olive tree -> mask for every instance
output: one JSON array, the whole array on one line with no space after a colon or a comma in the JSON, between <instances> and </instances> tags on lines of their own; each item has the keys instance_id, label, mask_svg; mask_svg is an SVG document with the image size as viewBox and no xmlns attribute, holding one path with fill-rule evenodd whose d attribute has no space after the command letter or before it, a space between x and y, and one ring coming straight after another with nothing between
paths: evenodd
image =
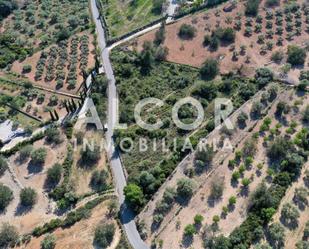
<instances>
[{"instance_id":1,"label":"olive tree","mask_svg":"<svg viewBox=\"0 0 309 249\"><path fill-rule=\"evenodd\" d=\"M189 179L185 178L182 178L178 180L177 185L177 194L180 198L187 199L191 197L193 193L194 185L193 181Z\"/></svg>"},{"instance_id":2,"label":"olive tree","mask_svg":"<svg viewBox=\"0 0 309 249\"><path fill-rule=\"evenodd\" d=\"M47 152L45 148L39 148L39 149L32 151L31 155L31 159L32 163L39 165L43 165L45 163L46 155L47 157Z\"/></svg>"},{"instance_id":3,"label":"olive tree","mask_svg":"<svg viewBox=\"0 0 309 249\"><path fill-rule=\"evenodd\" d=\"M279 223L274 223L270 225L268 231L269 235L269 239L271 244L274 248L282 248L282 245L284 245L285 239L285 231L283 226Z\"/></svg>"},{"instance_id":4,"label":"olive tree","mask_svg":"<svg viewBox=\"0 0 309 249\"><path fill-rule=\"evenodd\" d=\"M285 203L282 208L281 213L281 218L287 226L296 226L297 222L298 224L298 219L300 215L300 214L297 208L291 204L289 203Z\"/></svg>"},{"instance_id":5,"label":"olive tree","mask_svg":"<svg viewBox=\"0 0 309 249\"><path fill-rule=\"evenodd\" d=\"M58 163L57 163L52 166L52 167L47 170L47 182L53 185L54 185L58 184L61 178L62 168L62 166Z\"/></svg>"},{"instance_id":6,"label":"olive tree","mask_svg":"<svg viewBox=\"0 0 309 249\"><path fill-rule=\"evenodd\" d=\"M49 234L45 236L41 243L41 249L54 249L56 245L56 237L54 235L50 234Z\"/></svg>"},{"instance_id":7,"label":"olive tree","mask_svg":"<svg viewBox=\"0 0 309 249\"><path fill-rule=\"evenodd\" d=\"M4 211L6 208L10 203L13 199L13 194L12 190L8 187L0 183L0 212Z\"/></svg>"},{"instance_id":8,"label":"olive tree","mask_svg":"<svg viewBox=\"0 0 309 249\"><path fill-rule=\"evenodd\" d=\"M19 235L16 228L8 223L4 223L1 225L0 232L0 248L3 248L14 247L18 241Z\"/></svg>"},{"instance_id":9,"label":"olive tree","mask_svg":"<svg viewBox=\"0 0 309 249\"><path fill-rule=\"evenodd\" d=\"M0 156L0 176L2 176L7 169L8 168L8 164L6 159L2 156Z\"/></svg>"},{"instance_id":10,"label":"olive tree","mask_svg":"<svg viewBox=\"0 0 309 249\"><path fill-rule=\"evenodd\" d=\"M112 243L115 232L115 225L113 224L100 224L96 227L94 237L94 243L98 246L102 248L106 248Z\"/></svg>"},{"instance_id":11,"label":"olive tree","mask_svg":"<svg viewBox=\"0 0 309 249\"><path fill-rule=\"evenodd\" d=\"M30 208L34 206L34 205L37 201L37 192L33 189L29 187L25 187L27 188L23 188L20 193L20 201L21 205L25 206L26 207L30 207Z\"/></svg>"},{"instance_id":12,"label":"olive tree","mask_svg":"<svg viewBox=\"0 0 309 249\"><path fill-rule=\"evenodd\" d=\"M25 146L22 148L21 149L19 152L19 160L22 162L26 161L31 155L33 148L31 145L26 145L28 146Z\"/></svg>"}]
</instances>

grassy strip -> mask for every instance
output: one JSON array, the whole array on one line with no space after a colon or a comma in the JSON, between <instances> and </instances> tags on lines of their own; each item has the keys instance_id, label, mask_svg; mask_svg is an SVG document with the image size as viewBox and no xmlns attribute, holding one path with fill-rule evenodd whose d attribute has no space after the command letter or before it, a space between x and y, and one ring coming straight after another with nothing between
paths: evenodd
<instances>
[{"instance_id":1,"label":"grassy strip","mask_svg":"<svg viewBox=\"0 0 309 249\"><path fill-rule=\"evenodd\" d=\"M219 0L217 1L208 1L204 4L202 4L198 6L194 6L191 8L183 10L180 10L177 14L173 16L174 19L178 19L188 15L190 15L205 9L210 8L216 7L218 5L228 1L229 0Z\"/></svg>"},{"instance_id":2,"label":"grassy strip","mask_svg":"<svg viewBox=\"0 0 309 249\"><path fill-rule=\"evenodd\" d=\"M73 162L74 162L73 157L73 149L71 144L69 144L67 148L67 155L62 165L63 171L63 182L58 186L51 192L49 193L49 197L50 197L56 201L58 201L58 207L62 209L68 208L68 207L77 203L78 199L76 196L67 194L70 193L71 189L69 183L69 179L71 174Z\"/></svg>"},{"instance_id":3,"label":"grassy strip","mask_svg":"<svg viewBox=\"0 0 309 249\"><path fill-rule=\"evenodd\" d=\"M56 219L52 219L50 222L46 223L42 226L37 227L33 230L32 235L36 237L38 237L44 234L52 232L58 228L64 228L62 229L68 228L75 224L83 219L85 219L89 218L91 214L91 210L93 209L105 200L106 200L111 197L107 195L103 196L101 196L91 201L87 202L84 206L77 209L73 211L69 212L65 219L62 220L58 218Z\"/></svg>"},{"instance_id":4,"label":"grassy strip","mask_svg":"<svg viewBox=\"0 0 309 249\"><path fill-rule=\"evenodd\" d=\"M23 147L30 144L33 144L34 142L44 138L45 136L45 132L40 132L34 135L29 139L27 139L19 143L10 149L3 151L0 152L0 155L2 155L6 157L8 157L14 154L20 150Z\"/></svg>"}]
</instances>

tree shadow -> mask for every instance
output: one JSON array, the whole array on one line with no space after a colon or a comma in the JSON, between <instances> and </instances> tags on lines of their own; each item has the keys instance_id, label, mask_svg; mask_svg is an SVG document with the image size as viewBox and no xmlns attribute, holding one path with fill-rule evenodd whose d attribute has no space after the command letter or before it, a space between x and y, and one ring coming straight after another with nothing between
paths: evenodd
<instances>
[{"instance_id":1,"label":"tree shadow","mask_svg":"<svg viewBox=\"0 0 309 249\"><path fill-rule=\"evenodd\" d=\"M305 209L308 205L308 201L306 199L305 203L297 199L295 195L293 198L293 201L301 211L304 211Z\"/></svg>"},{"instance_id":2,"label":"tree shadow","mask_svg":"<svg viewBox=\"0 0 309 249\"><path fill-rule=\"evenodd\" d=\"M246 122L237 122L239 129L243 130L243 128L244 130L247 126Z\"/></svg>"},{"instance_id":3,"label":"tree shadow","mask_svg":"<svg viewBox=\"0 0 309 249\"><path fill-rule=\"evenodd\" d=\"M231 185L233 188L237 188L239 184L239 182L240 181L231 179Z\"/></svg>"},{"instance_id":4,"label":"tree shadow","mask_svg":"<svg viewBox=\"0 0 309 249\"><path fill-rule=\"evenodd\" d=\"M32 208L33 207L28 206L24 206L20 203L19 203L15 211L15 215L17 216L21 216L26 214L30 212Z\"/></svg>"},{"instance_id":5,"label":"tree shadow","mask_svg":"<svg viewBox=\"0 0 309 249\"><path fill-rule=\"evenodd\" d=\"M249 195L249 187L242 187L240 193L241 196L244 197L248 197Z\"/></svg>"},{"instance_id":6,"label":"tree shadow","mask_svg":"<svg viewBox=\"0 0 309 249\"><path fill-rule=\"evenodd\" d=\"M182 239L182 244L184 248L187 248L191 246L193 242L193 236L184 235Z\"/></svg>"},{"instance_id":7,"label":"tree shadow","mask_svg":"<svg viewBox=\"0 0 309 249\"><path fill-rule=\"evenodd\" d=\"M295 230L298 226L298 221L296 220L288 220L281 216L280 217L280 222L286 227L290 230Z\"/></svg>"},{"instance_id":8,"label":"tree shadow","mask_svg":"<svg viewBox=\"0 0 309 249\"><path fill-rule=\"evenodd\" d=\"M28 165L27 168L29 176L31 174L36 174L42 172L43 168L43 164L39 164L35 163L31 160Z\"/></svg>"},{"instance_id":9,"label":"tree shadow","mask_svg":"<svg viewBox=\"0 0 309 249\"><path fill-rule=\"evenodd\" d=\"M43 187L44 191L49 192L55 188L58 184L59 183L53 183L51 182L46 178L44 182Z\"/></svg>"},{"instance_id":10,"label":"tree shadow","mask_svg":"<svg viewBox=\"0 0 309 249\"><path fill-rule=\"evenodd\" d=\"M220 198L215 198L211 196L209 196L207 200L207 203L209 207L214 207L217 203L221 201L222 200L221 196Z\"/></svg>"}]
</instances>

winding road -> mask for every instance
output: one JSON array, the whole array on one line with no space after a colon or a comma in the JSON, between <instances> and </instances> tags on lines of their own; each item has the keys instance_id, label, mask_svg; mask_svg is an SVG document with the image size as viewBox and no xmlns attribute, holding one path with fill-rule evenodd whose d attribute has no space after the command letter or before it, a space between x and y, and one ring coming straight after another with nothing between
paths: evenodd
<instances>
[{"instance_id":1,"label":"winding road","mask_svg":"<svg viewBox=\"0 0 309 249\"><path fill-rule=\"evenodd\" d=\"M134 220L134 214L132 210L127 206L125 202L125 198L123 190L126 185L126 180L121 161L119 152L115 148L113 142L113 131L115 127L117 114L117 98L116 83L112 67L109 56L109 51L106 45L106 41L103 27L100 21L99 16L99 11L96 4L95 0L90 0L92 14L95 22L98 40L98 44L101 50L101 56L106 76L109 80L108 93L108 130L106 133L106 141L109 146L108 151L109 159L115 182L117 191L119 196L121 219L124 228L128 239L130 243L134 249L148 249L148 247L141 238L137 230L136 224Z\"/></svg>"}]
</instances>

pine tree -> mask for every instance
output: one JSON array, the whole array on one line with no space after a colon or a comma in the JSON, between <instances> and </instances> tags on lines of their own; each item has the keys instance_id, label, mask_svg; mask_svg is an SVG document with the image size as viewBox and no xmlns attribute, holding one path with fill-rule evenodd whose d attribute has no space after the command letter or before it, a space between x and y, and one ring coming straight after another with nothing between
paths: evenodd
<instances>
[{"instance_id":1,"label":"pine tree","mask_svg":"<svg viewBox=\"0 0 309 249\"><path fill-rule=\"evenodd\" d=\"M55 121L55 118L52 112L53 111L49 111L52 121Z\"/></svg>"}]
</instances>

